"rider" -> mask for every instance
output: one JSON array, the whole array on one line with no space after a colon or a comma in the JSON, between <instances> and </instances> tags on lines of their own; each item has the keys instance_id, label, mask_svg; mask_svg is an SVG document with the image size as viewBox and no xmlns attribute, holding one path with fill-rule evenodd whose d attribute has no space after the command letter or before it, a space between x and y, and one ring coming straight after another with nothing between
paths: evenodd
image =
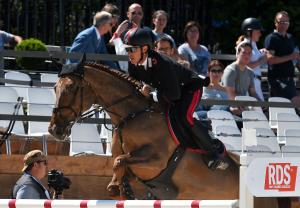
<instances>
[{"instance_id":1,"label":"rider","mask_svg":"<svg viewBox=\"0 0 300 208\"><path fill-rule=\"evenodd\" d=\"M203 85L208 84L208 79L201 79L196 73L181 66L168 57L152 50L154 40L150 30L139 28L134 28L129 30L124 37L125 48L129 55L129 73L132 77L145 83L141 91L141 92L145 97L152 98L155 102L159 102L164 106L173 105L176 111L182 119L186 129L190 129L195 138L195 142L200 148L209 152L209 160L205 162L210 169L226 169L229 164L225 161L226 151L224 145L219 140L210 138L207 129L203 127L201 123L193 118L193 113L200 99ZM156 89L154 91L152 87Z\"/></svg>"}]
</instances>

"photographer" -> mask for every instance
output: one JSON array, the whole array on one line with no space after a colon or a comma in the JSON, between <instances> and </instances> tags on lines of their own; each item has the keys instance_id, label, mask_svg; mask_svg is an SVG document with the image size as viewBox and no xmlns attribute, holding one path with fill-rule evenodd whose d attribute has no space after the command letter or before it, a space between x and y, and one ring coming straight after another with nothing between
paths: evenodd
<instances>
[{"instance_id":1,"label":"photographer","mask_svg":"<svg viewBox=\"0 0 300 208\"><path fill-rule=\"evenodd\" d=\"M50 195L47 189L42 185L41 180L46 176L48 171L47 164L48 164L46 156L42 151L38 150L34 150L27 153L24 158L24 166L22 170L23 174L19 180L16 183L12 191L12 198L17 199L50 199Z\"/></svg>"}]
</instances>

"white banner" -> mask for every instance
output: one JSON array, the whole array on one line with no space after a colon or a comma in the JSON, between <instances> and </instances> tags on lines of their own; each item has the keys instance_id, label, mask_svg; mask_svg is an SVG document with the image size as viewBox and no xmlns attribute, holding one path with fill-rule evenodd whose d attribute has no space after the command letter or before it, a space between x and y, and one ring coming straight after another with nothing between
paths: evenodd
<instances>
[{"instance_id":1,"label":"white banner","mask_svg":"<svg viewBox=\"0 0 300 208\"><path fill-rule=\"evenodd\" d=\"M295 196L300 196L300 162L300 158L290 157L288 158L257 158L252 161L247 169L246 176L246 183L252 195L259 197L275 197L286 196L290 197Z\"/></svg>"}]
</instances>

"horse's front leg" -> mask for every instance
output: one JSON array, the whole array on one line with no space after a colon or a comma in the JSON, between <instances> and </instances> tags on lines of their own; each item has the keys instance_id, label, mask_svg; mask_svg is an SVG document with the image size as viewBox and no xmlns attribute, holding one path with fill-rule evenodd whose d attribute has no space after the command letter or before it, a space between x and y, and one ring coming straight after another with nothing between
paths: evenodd
<instances>
[{"instance_id":1,"label":"horse's front leg","mask_svg":"<svg viewBox=\"0 0 300 208\"><path fill-rule=\"evenodd\" d=\"M113 176L111 181L107 187L107 189L109 192L111 197L115 198L116 199L121 199L118 197L121 197L123 192L123 186L122 188L123 178L126 172L126 160L130 158L131 157L130 154L124 154L119 156L114 160L113 169Z\"/></svg>"},{"instance_id":2,"label":"horse's front leg","mask_svg":"<svg viewBox=\"0 0 300 208\"><path fill-rule=\"evenodd\" d=\"M112 154L113 158L117 158L116 157L123 154L120 137L119 132L118 128L117 130L116 128L113 133L112 142Z\"/></svg>"},{"instance_id":3,"label":"horse's front leg","mask_svg":"<svg viewBox=\"0 0 300 208\"><path fill-rule=\"evenodd\" d=\"M125 166L125 158L128 158L129 156L128 154L124 154L122 150L120 137L119 133L120 133L118 129L115 129L113 134L112 141L112 156L114 160L113 169L113 175L112 179L108 185L107 188L108 192L109 190L109 195L115 199L121 200L120 199L120 188L119 188L122 184L122 177L124 176L126 167Z\"/></svg>"}]
</instances>

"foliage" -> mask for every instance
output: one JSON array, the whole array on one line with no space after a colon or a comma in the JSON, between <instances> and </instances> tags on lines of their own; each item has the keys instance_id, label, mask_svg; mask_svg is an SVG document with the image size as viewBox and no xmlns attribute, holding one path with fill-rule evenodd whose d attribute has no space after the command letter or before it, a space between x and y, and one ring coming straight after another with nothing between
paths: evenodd
<instances>
[{"instance_id":1,"label":"foliage","mask_svg":"<svg viewBox=\"0 0 300 208\"><path fill-rule=\"evenodd\" d=\"M44 67L45 59L43 58L32 58L24 57L20 57L15 61L17 61L17 65L21 68L28 70L39 70L43 68ZM47 49L44 43L37 39L31 38L30 39L24 40L18 45L16 46L15 50L20 51L47 51Z\"/></svg>"}]
</instances>

